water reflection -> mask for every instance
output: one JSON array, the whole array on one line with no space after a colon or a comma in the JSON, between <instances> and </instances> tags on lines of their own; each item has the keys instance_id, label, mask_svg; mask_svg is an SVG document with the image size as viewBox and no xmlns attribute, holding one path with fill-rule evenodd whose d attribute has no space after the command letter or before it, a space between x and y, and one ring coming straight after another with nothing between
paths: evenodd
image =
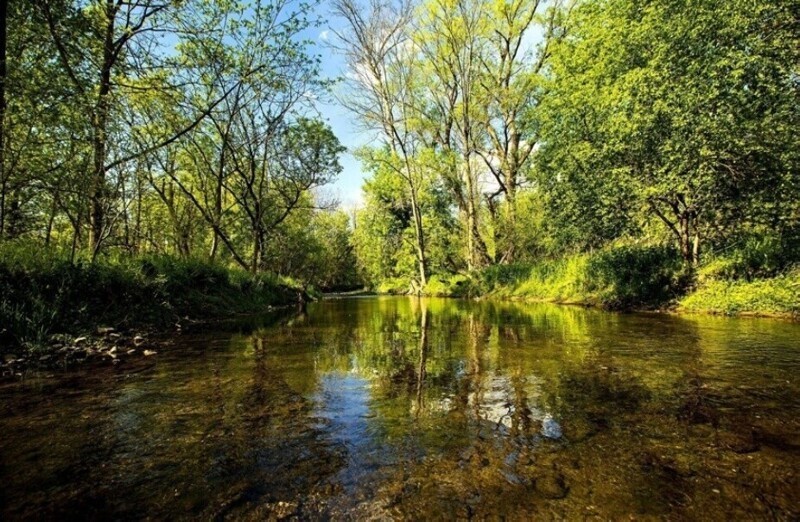
<instances>
[{"instance_id":1,"label":"water reflection","mask_svg":"<svg viewBox=\"0 0 800 522\"><path fill-rule=\"evenodd\" d=\"M329 300L311 305L305 314L230 333L217 332L182 338L150 368L109 369L0 387L0 481L0 513L3 519L72 517L93 518L437 518L503 516L511 518L648 517L791 518L799 516L800 490L796 469L800 469L799 325L778 321L612 314L569 307L406 298Z\"/></svg>"}]
</instances>

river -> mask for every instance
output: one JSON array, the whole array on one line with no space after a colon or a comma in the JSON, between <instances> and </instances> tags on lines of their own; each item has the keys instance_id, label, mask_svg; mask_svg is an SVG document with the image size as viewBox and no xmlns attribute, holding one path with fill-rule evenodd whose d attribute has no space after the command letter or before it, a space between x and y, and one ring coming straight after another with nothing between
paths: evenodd
<instances>
[{"instance_id":1,"label":"river","mask_svg":"<svg viewBox=\"0 0 800 522\"><path fill-rule=\"evenodd\" d=\"M771 319L612 313L575 307L399 297L328 299L309 305L304 313L268 316L229 328L177 336L155 356L113 366L34 374L0 387L0 519L281 519L448 519L455 518L562 519L798 519L800 510L800 324Z\"/></svg>"}]
</instances>

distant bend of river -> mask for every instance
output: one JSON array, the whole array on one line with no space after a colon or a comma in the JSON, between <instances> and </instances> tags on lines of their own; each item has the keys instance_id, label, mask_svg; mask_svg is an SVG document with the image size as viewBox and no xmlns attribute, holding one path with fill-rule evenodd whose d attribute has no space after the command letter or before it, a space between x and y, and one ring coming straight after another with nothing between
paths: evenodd
<instances>
[{"instance_id":1,"label":"distant bend of river","mask_svg":"<svg viewBox=\"0 0 800 522\"><path fill-rule=\"evenodd\" d=\"M231 330L179 336L146 363L99 368L81 368L0 386L0 519L278 519L282 518L435 519L504 517L509 519L658 518L707 520L798 519L800 510L800 325L781 320L610 313L573 307L399 297L366 297L326 300L310 304L301 315L267 317Z\"/></svg>"}]
</instances>

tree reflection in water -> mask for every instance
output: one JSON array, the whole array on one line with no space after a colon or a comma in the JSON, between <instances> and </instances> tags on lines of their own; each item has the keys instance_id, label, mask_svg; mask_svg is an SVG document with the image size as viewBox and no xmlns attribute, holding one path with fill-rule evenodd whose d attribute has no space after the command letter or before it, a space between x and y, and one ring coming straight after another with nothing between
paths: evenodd
<instances>
[{"instance_id":1,"label":"tree reflection in water","mask_svg":"<svg viewBox=\"0 0 800 522\"><path fill-rule=\"evenodd\" d=\"M613 314L571 307L413 298L370 298L326 301L310 305L306 313L252 328L243 323L236 334L217 332L176 339L174 349L163 351L155 365L129 374L100 369L86 376L42 379L0 388L4 407L0 422L3 519L68 517L105 518L281 518L394 518L469 517L548 518L697 517L699 513L741 518L797 518L800 493L796 469L800 469L800 352L797 325L776 321Z\"/></svg>"}]
</instances>

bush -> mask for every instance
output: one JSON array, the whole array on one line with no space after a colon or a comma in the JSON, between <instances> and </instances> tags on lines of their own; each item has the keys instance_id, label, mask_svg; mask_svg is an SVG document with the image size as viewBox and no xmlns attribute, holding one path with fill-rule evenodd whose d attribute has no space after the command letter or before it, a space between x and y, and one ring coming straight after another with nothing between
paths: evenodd
<instances>
[{"instance_id":1,"label":"bush","mask_svg":"<svg viewBox=\"0 0 800 522\"><path fill-rule=\"evenodd\" d=\"M401 295L408 294L411 287L410 280L403 278L390 278L382 281L376 290L378 294Z\"/></svg>"},{"instance_id":2,"label":"bush","mask_svg":"<svg viewBox=\"0 0 800 522\"><path fill-rule=\"evenodd\" d=\"M735 249L713 257L704 263L698 274L701 281L714 280L734 280L743 279L749 281L759 278L775 277L791 267L792 263L797 262L797 254L796 249L792 241L774 236L764 235L749 235L740 242Z\"/></svg>"},{"instance_id":3,"label":"bush","mask_svg":"<svg viewBox=\"0 0 800 522\"><path fill-rule=\"evenodd\" d=\"M738 314L783 315L800 316L800 269L774 278L750 281L738 280L722 281L718 280L705 282L695 292L681 300L680 308L686 311L712 313L731 315Z\"/></svg>"},{"instance_id":4,"label":"bush","mask_svg":"<svg viewBox=\"0 0 800 522\"><path fill-rule=\"evenodd\" d=\"M654 308L663 306L681 295L692 279L675 248L659 246L623 245L608 248L589 254L579 254L556 260L544 260L533 264L490 267L481 274L481 289L485 293L501 297L590 304L598 304L612 309Z\"/></svg>"},{"instance_id":5,"label":"bush","mask_svg":"<svg viewBox=\"0 0 800 522\"><path fill-rule=\"evenodd\" d=\"M424 295L435 297L469 297L480 294L479 290L475 286L473 281L468 276L461 274L454 274L450 275L444 274L437 274L429 277L428 282L423 291Z\"/></svg>"},{"instance_id":6,"label":"bush","mask_svg":"<svg viewBox=\"0 0 800 522\"><path fill-rule=\"evenodd\" d=\"M607 307L616 309L645 308L657 308L669 303L684 293L691 281L691 273L682 260L677 250L672 247L660 246L625 245L601 251L590 257L587 269L587 278L589 282L589 292L597 294L599 300Z\"/></svg>"},{"instance_id":7,"label":"bush","mask_svg":"<svg viewBox=\"0 0 800 522\"><path fill-rule=\"evenodd\" d=\"M143 259L101 260L95 263L79 260L73 263L54 252L37 252L20 245L5 245L0 251L0 348L18 345L34 346L43 344L50 335L56 333L76 333L102 325L124 328L142 324L162 326L188 315L197 318L224 316L239 312L256 312L272 305L296 302L298 289L273 275L265 274L255 275L198 260L182 260L166 257L154 257Z\"/></svg>"}]
</instances>

